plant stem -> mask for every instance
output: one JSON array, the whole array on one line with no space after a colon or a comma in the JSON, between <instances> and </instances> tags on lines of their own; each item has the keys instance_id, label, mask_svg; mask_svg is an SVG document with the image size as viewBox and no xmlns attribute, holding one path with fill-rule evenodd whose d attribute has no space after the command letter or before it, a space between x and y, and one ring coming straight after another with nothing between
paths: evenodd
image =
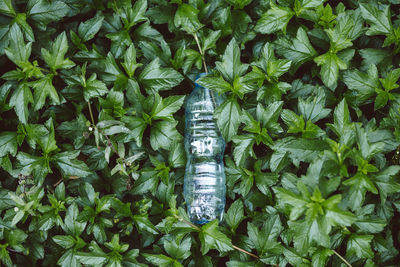
<instances>
[{"instance_id":1,"label":"plant stem","mask_svg":"<svg viewBox=\"0 0 400 267\"><path fill-rule=\"evenodd\" d=\"M52 185L55 187L59 185L64 179L63 178L59 179L55 184ZM74 180L80 178L79 176L69 176L68 178L72 180Z\"/></svg>"},{"instance_id":2,"label":"plant stem","mask_svg":"<svg viewBox=\"0 0 400 267\"><path fill-rule=\"evenodd\" d=\"M343 257L337 252L334 250L332 250L336 256L338 256L347 266L352 267L352 265Z\"/></svg>"},{"instance_id":3,"label":"plant stem","mask_svg":"<svg viewBox=\"0 0 400 267\"><path fill-rule=\"evenodd\" d=\"M89 100L87 103L88 103L88 106L91 119L93 127L96 127L96 125L94 121L93 113L91 107Z\"/></svg>"},{"instance_id":4,"label":"plant stem","mask_svg":"<svg viewBox=\"0 0 400 267\"><path fill-rule=\"evenodd\" d=\"M114 146L113 146L111 141L110 138L101 131L99 132L107 139L108 143L109 144L110 144L113 151L114 152L121 158ZM97 128L97 127L94 121L93 113L91 107L89 100L87 103L88 103L89 112L90 114L91 120L93 127Z\"/></svg>"},{"instance_id":5,"label":"plant stem","mask_svg":"<svg viewBox=\"0 0 400 267\"><path fill-rule=\"evenodd\" d=\"M244 253L253 257L257 259L259 259L259 258L258 256L243 249L234 245L232 245L233 248Z\"/></svg>"},{"instance_id":6,"label":"plant stem","mask_svg":"<svg viewBox=\"0 0 400 267\"><path fill-rule=\"evenodd\" d=\"M113 152L116 153L119 158L122 158L119 154L117 150L114 146L111 140L108 136L103 133L104 132L100 130L100 132L107 140L108 145L112 148Z\"/></svg>"},{"instance_id":7,"label":"plant stem","mask_svg":"<svg viewBox=\"0 0 400 267\"><path fill-rule=\"evenodd\" d=\"M8 247L7 246L7 250L11 252L16 253L23 255L23 252L20 252Z\"/></svg>"},{"instance_id":8,"label":"plant stem","mask_svg":"<svg viewBox=\"0 0 400 267\"><path fill-rule=\"evenodd\" d=\"M179 220L187 224L198 231L201 231L201 228L195 225L189 221L186 220L186 219L179 217Z\"/></svg>"},{"instance_id":9,"label":"plant stem","mask_svg":"<svg viewBox=\"0 0 400 267\"><path fill-rule=\"evenodd\" d=\"M199 40L196 33L193 33L194 38L198 47L199 51L201 55L202 60L204 68L206 73L208 73L208 71L205 60L205 56L201 48Z\"/></svg>"},{"instance_id":10,"label":"plant stem","mask_svg":"<svg viewBox=\"0 0 400 267\"><path fill-rule=\"evenodd\" d=\"M205 56L204 52L206 51L202 51L200 43L196 33L193 33L193 36L195 40L198 47L199 51L201 55L202 60L204 68L206 74L208 74L208 71L205 60ZM210 90L210 94L212 99L214 110L216 107L216 102L214 96L213 91Z\"/></svg>"}]
</instances>

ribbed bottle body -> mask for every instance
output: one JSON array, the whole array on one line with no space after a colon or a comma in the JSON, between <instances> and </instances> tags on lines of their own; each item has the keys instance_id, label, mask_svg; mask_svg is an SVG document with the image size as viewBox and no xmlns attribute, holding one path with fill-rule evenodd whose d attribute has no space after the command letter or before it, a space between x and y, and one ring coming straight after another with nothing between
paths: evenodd
<instances>
[{"instance_id":1,"label":"ribbed bottle body","mask_svg":"<svg viewBox=\"0 0 400 267\"><path fill-rule=\"evenodd\" d=\"M187 206L187 211L191 221L197 224L203 224L215 219L222 220L225 204L225 197L226 191L223 158L225 143L219 131L213 116L215 108L222 100L216 95L212 96L210 91L206 88L197 85L186 101L185 106L185 142L184 142L187 159L184 182L184 195Z\"/></svg>"}]
</instances>

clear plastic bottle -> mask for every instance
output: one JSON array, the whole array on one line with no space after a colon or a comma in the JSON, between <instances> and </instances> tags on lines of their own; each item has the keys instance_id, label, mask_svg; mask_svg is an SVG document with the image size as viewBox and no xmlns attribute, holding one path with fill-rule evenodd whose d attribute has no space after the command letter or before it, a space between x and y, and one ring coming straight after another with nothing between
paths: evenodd
<instances>
[{"instance_id":1,"label":"clear plastic bottle","mask_svg":"<svg viewBox=\"0 0 400 267\"><path fill-rule=\"evenodd\" d=\"M222 137L213 116L214 110L223 100L220 96L201 86L196 83L195 88L186 100L185 105L185 138L184 142L187 159L184 181L184 197L187 204L187 211L191 221L197 224L204 224L215 219L222 220L225 204L225 196L226 192L223 156L225 148L225 142ZM195 80L207 74L203 73L197 76Z\"/></svg>"}]
</instances>

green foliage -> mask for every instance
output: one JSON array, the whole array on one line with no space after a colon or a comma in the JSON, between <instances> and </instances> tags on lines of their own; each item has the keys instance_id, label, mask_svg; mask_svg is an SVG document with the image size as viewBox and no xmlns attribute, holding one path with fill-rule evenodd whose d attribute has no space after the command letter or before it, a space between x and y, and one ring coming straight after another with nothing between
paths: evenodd
<instances>
[{"instance_id":1,"label":"green foliage","mask_svg":"<svg viewBox=\"0 0 400 267\"><path fill-rule=\"evenodd\" d=\"M400 258L398 217L400 210L400 16L397 0L362 1L290 0L157 0L119 1L35 0L23 1L1 0L0 5L0 111L0 266L298 266L397 266ZM210 73L196 81L224 98L214 115L218 127L227 144L224 159L227 182L227 195L224 221L197 226L188 222L183 195L183 180L186 163L184 145L184 102L194 85L194 78L205 66Z\"/></svg>"}]
</instances>

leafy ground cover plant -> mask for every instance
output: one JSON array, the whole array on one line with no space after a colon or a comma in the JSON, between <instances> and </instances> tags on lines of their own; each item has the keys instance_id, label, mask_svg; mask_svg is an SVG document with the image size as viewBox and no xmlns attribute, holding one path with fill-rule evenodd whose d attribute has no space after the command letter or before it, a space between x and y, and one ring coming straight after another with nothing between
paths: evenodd
<instances>
[{"instance_id":1,"label":"leafy ground cover plant","mask_svg":"<svg viewBox=\"0 0 400 267\"><path fill-rule=\"evenodd\" d=\"M1 0L0 5L0 61L1 67L0 106L0 262L6 266L271 266L395 266L399 263L400 161L400 99L398 82L400 77L400 2L396 0L362 1L286 0L188 0L89 1L67 0ZM202 226L191 225L185 213L182 192L185 161L182 141L184 118L182 106L186 95L190 93L195 75L205 69L211 73L197 82L226 97L214 115L226 143L227 206L223 223L214 221Z\"/></svg>"}]
</instances>

